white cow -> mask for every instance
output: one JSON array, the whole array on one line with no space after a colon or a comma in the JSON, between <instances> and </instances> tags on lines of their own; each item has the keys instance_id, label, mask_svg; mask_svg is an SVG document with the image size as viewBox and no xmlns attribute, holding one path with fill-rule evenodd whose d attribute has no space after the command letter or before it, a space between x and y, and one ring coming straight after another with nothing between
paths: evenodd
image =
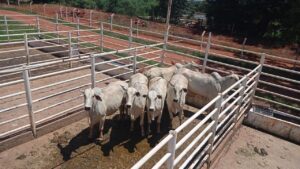
<instances>
[{"instance_id":1,"label":"white cow","mask_svg":"<svg viewBox=\"0 0 300 169\"><path fill-rule=\"evenodd\" d=\"M100 131L99 140L103 140L103 131L105 119L106 116L109 116L113 114L118 110L120 110L120 113L123 113L125 104L125 97L126 89L128 88L128 84L125 82L121 81L117 81L111 83L106 87L103 89L97 88L97 87L93 89L86 89L84 92L84 102L85 110L89 111L90 123L89 139L90 138L92 138L92 134L93 126L97 123L99 122L99 129Z\"/></svg>"},{"instance_id":2,"label":"white cow","mask_svg":"<svg viewBox=\"0 0 300 169\"><path fill-rule=\"evenodd\" d=\"M178 114L180 122L180 124L182 123L183 115L183 107L185 103L185 99L187 94L188 82L188 80L181 74L175 74L172 78L168 85L167 96L166 100L170 117L170 122L172 127L173 114Z\"/></svg>"},{"instance_id":3,"label":"white cow","mask_svg":"<svg viewBox=\"0 0 300 169\"><path fill-rule=\"evenodd\" d=\"M147 103L147 107L148 127L148 133L150 132L150 128L151 120L154 121L156 116L157 118L158 116L157 123L157 133L160 133L160 126L163 109L167 91L167 82L164 78L160 77L156 77L152 79L151 79L149 83L149 87Z\"/></svg>"},{"instance_id":4,"label":"white cow","mask_svg":"<svg viewBox=\"0 0 300 169\"><path fill-rule=\"evenodd\" d=\"M137 73L137 74L132 75L129 80L129 86L126 93L126 107L130 116L131 121L131 125L130 130L133 131L134 129L134 120L139 117L140 117L140 119L141 135L144 136L144 112L146 104L146 100L148 92L148 80L146 76L141 73Z\"/></svg>"},{"instance_id":5,"label":"white cow","mask_svg":"<svg viewBox=\"0 0 300 169\"><path fill-rule=\"evenodd\" d=\"M190 62L183 65L179 63L176 63L175 65L165 68L154 67L144 72L144 75L149 79L151 79L155 77L162 77L168 81L169 82L176 71L181 68L186 68L191 69L197 71L199 66L195 63L194 62Z\"/></svg>"},{"instance_id":6,"label":"white cow","mask_svg":"<svg viewBox=\"0 0 300 169\"><path fill-rule=\"evenodd\" d=\"M185 68L183 68L177 71L186 77L188 81L188 91L194 94L199 95L205 98L206 98L206 103L207 103L215 97L221 92L225 90L230 86L239 80L239 77L235 74L233 73L227 76L222 77L217 73L215 72L211 74L207 74L193 71Z\"/></svg>"}]
</instances>

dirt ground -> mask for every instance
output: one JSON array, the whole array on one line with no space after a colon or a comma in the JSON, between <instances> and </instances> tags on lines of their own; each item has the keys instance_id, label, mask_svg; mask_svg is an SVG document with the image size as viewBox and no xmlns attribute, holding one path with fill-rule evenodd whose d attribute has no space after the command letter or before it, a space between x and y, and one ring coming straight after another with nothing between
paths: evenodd
<instances>
[{"instance_id":1,"label":"dirt ground","mask_svg":"<svg viewBox=\"0 0 300 169\"><path fill-rule=\"evenodd\" d=\"M266 133L250 128L246 126L242 126L233 137L231 144L221 156L222 156L213 169L278 169L300 169L300 146L282 139L276 137Z\"/></svg>"},{"instance_id":2,"label":"dirt ground","mask_svg":"<svg viewBox=\"0 0 300 169\"><path fill-rule=\"evenodd\" d=\"M168 127L169 122L167 112L162 120L162 134L156 134L155 125L150 126L153 132L146 137L141 137L139 127L138 120L135 124L135 131L132 133L129 132L129 128L130 124L128 120L118 121L116 116L106 120L104 132L105 141L101 143L88 140L88 119L86 118L48 134L31 141L15 147L0 153L0 160L1 168L12 169L32 169L57 168L70 169L111 168L123 169L131 167L164 137L168 134ZM163 150L158 152L156 156L146 163L145 168L149 168L155 164L166 151L166 146ZM191 107L185 107L185 120L198 110ZM180 138L192 129L188 128L181 131L178 137ZM173 127L176 127L180 124L178 118L174 118L173 123ZM189 126L192 127L199 123L199 119L197 119ZM188 143L182 147L188 146Z\"/></svg>"}]
</instances>

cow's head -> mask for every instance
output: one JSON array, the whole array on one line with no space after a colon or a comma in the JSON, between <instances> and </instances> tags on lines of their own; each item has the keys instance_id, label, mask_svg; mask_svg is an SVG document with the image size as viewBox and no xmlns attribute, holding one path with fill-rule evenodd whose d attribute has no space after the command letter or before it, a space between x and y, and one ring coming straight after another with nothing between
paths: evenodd
<instances>
[{"instance_id":1,"label":"cow's head","mask_svg":"<svg viewBox=\"0 0 300 169\"><path fill-rule=\"evenodd\" d=\"M146 95L141 93L134 88L132 87L128 87L127 91L126 92L126 106L127 108L131 108L135 99L141 98L145 98L148 96Z\"/></svg>"},{"instance_id":2,"label":"cow's head","mask_svg":"<svg viewBox=\"0 0 300 169\"><path fill-rule=\"evenodd\" d=\"M183 103L185 102L185 98L187 93L187 89L186 87L182 87L175 84L176 85L172 86L171 92L173 92L173 101L176 103Z\"/></svg>"},{"instance_id":3,"label":"cow's head","mask_svg":"<svg viewBox=\"0 0 300 169\"><path fill-rule=\"evenodd\" d=\"M154 110L155 112L157 108L162 108L162 102L163 100L162 95L158 94L156 91L152 90L148 92L148 102L147 100L148 109L151 114L151 117L153 121L154 119Z\"/></svg>"},{"instance_id":4,"label":"cow's head","mask_svg":"<svg viewBox=\"0 0 300 169\"><path fill-rule=\"evenodd\" d=\"M84 106L86 111L89 111L91 109L92 105L92 100L94 96L94 92L93 89L89 88L87 90L86 88L83 92L84 96Z\"/></svg>"}]
</instances>

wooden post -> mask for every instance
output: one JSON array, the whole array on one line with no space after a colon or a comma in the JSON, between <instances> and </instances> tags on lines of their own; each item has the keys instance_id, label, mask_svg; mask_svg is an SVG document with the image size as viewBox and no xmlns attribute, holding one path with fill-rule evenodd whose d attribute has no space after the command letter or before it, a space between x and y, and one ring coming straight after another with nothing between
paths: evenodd
<instances>
[{"instance_id":1,"label":"wooden post","mask_svg":"<svg viewBox=\"0 0 300 169\"><path fill-rule=\"evenodd\" d=\"M65 7L65 18L67 22L68 20L68 9L69 8Z\"/></svg>"},{"instance_id":2,"label":"wooden post","mask_svg":"<svg viewBox=\"0 0 300 169\"><path fill-rule=\"evenodd\" d=\"M62 7L60 7L60 17L62 20L63 16L62 11Z\"/></svg>"},{"instance_id":3,"label":"wooden post","mask_svg":"<svg viewBox=\"0 0 300 169\"><path fill-rule=\"evenodd\" d=\"M80 20L78 16L77 21L77 37L78 45L79 47L80 35Z\"/></svg>"},{"instance_id":4,"label":"wooden post","mask_svg":"<svg viewBox=\"0 0 300 169\"><path fill-rule=\"evenodd\" d=\"M110 29L112 32L113 24L112 26L113 22L114 13L112 13L110 19Z\"/></svg>"},{"instance_id":5,"label":"wooden post","mask_svg":"<svg viewBox=\"0 0 300 169\"><path fill-rule=\"evenodd\" d=\"M75 8L73 8L72 13L72 22L75 22Z\"/></svg>"},{"instance_id":6,"label":"wooden post","mask_svg":"<svg viewBox=\"0 0 300 169\"><path fill-rule=\"evenodd\" d=\"M211 156L213 149L214 141L217 129L217 127L219 120L219 116L221 109L222 102L223 98L222 93L219 93L218 96L220 96L218 100L216 101L215 106L215 107L217 110L213 116L212 117L212 121L213 119L214 123L212 127L212 135L209 140L210 147L209 148L208 152L209 158L208 156L207 163L209 169L211 165Z\"/></svg>"},{"instance_id":7,"label":"wooden post","mask_svg":"<svg viewBox=\"0 0 300 169\"><path fill-rule=\"evenodd\" d=\"M34 137L37 137L35 121L32 105L31 86L30 88L30 85L29 70L25 67L23 67L23 73L24 85L26 93L27 106L28 110L29 116L32 132Z\"/></svg>"},{"instance_id":8,"label":"wooden post","mask_svg":"<svg viewBox=\"0 0 300 169\"><path fill-rule=\"evenodd\" d=\"M4 15L4 22L7 36L7 40L10 41L9 30L8 24L7 21L7 17L8 16Z\"/></svg>"},{"instance_id":9,"label":"wooden post","mask_svg":"<svg viewBox=\"0 0 300 169\"><path fill-rule=\"evenodd\" d=\"M95 74L96 76L95 71L95 57L92 53L90 56L91 60L91 88L94 88L95 86Z\"/></svg>"},{"instance_id":10,"label":"wooden post","mask_svg":"<svg viewBox=\"0 0 300 169\"><path fill-rule=\"evenodd\" d=\"M172 154L171 155L167 162L167 169L173 169L174 167L174 163L176 148L177 132L174 130L170 130L169 133L170 134L173 136L171 140L168 143L168 153Z\"/></svg>"},{"instance_id":11,"label":"wooden post","mask_svg":"<svg viewBox=\"0 0 300 169\"><path fill-rule=\"evenodd\" d=\"M59 32L59 25L58 16L59 18L58 13L56 13L56 29L58 41L58 44L60 44L60 40L59 37L60 39Z\"/></svg>"},{"instance_id":12,"label":"wooden post","mask_svg":"<svg viewBox=\"0 0 300 169\"><path fill-rule=\"evenodd\" d=\"M89 15L90 13L89 18L89 26L92 27L92 12L94 11L90 10L90 11Z\"/></svg>"},{"instance_id":13,"label":"wooden post","mask_svg":"<svg viewBox=\"0 0 300 169\"><path fill-rule=\"evenodd\" d=\"M29 53L30 55L29 51L28 42L28 37L26 32L24 35L24 45L26 53L26 64L29 65L30 65L30 58Z\"/></svg>"},{"instance_id":14,"label":"wooden post","mask_svg":"<svg viewBox=\"0 0 300 169\"><path fill-rule=\"evenodd\" d=\"M243 41L242 46L241 56L243 59L244 55L242 54L244 54L245 46L245 44L247 40L246 36Z\"/></svg>"},{"instance_id":15,"label":"wooden post","mask_svg":"<svg viewBox=\"0 0 300 169\"><path fill-rule=\"evenodd\" d=\"M138 37L138 31L139 27L138 29L139 22L139 19L137 20L136 31L136 37Z\"/></svg>"},{"instance_id":16,"label":"wooden post","mask_svg":"<svg viewBox=\"0 0 300 169\"><path fill-rule=\"evenodd\" d=\"M133 21L134 20L130 19L130 23L129 34L129 48L131 48L132 44L132 38L133 30L132 32L133 26Z\"/></svg>"},{"instance_id":17,"label":"wooden post","mask_svg":"<svg viewBox=\"0 0 300 169\"><path fill-rule=\"evenodd\" d=\"M205 69L207 64L207 61L209 53L211 40L211 31L209 34L207 45L206 44L205 56L202 69L202 73L205 73Z\"/></svg>"},{"instance_id":18,"label":"wooden post","mask_svg":"<svg viewBox=\"0 0 300 169\"><path fill-rule=\"evenodd\" d=\"M206 30L205 32L204 30L201 36L201 50L202 52L203 45L203 41Z\"/></svg>"},{"instance_id":19,"label":"wooden post","mask_svg":"<svg viewBox=\"0 0 300 169\"><path fill-rule=\"evenodd\" d=\"M33 1L31 1L30 4L30 11L32 14L32 5Z\"/></svg>"},{"instance_id":20,"label":"wooden post","mask_svg":"<svg viewBox=\"0 0 300 169\"><path fill-rule=\"evenodd\" d=\"M162 52L160 65L161 67L164 63L165 51L166 53L167 47L168 38L169 30L170 26L168 26L167 30L164 35L164 41L163 50Z\"/></svg>"},{"instance_id":21,"label":"wooden post","mask_svg":"<svg viewBox=\"0 0 300 169\"><path fill-rule=\"evenodd\" d=\"M20 0L17 0L17 3L19 7L20 5Z\"/></svg>"},{"instance_id":22,"label":"wooden post","mask_svg":"<svg viewBox=\"0 0 300 169\"><path fill-rule=\"evenodd\" d=\"M68 40L69 54L69 59L73 58L72 57L73 52L72 51L72 36L71 32L68 32ZM72 68L72 63L70 59L69 63L69 67Z\"/></svg>"},{"instance_id":23,"label":"wooden post","mask_svg":"<svg viewBox=\"0 0 300 169\"><path fill-rule=\"evenodd\" d=\"M10 5L10 0L7 0L7 5Z\"/></svg>"},{"instance_id":24,"label":"wooden post","mask_svg":"<svg viewBox=\"0 0 300 169\"><path fill-rule=\"evenodd\" d=\"M103 28L103 24L104 23L100 22L100 33L101 33L100 37L100 41L101 53L103 52L103 42L104 44L103 40L104 32Z\"/></svg>"},{"instance_id":25,"label":"wooden post","mask_svg":"<svg viewBox=\"0 0 300 169\"><path fill-rule=\"evenodd\" d=\"M39 16L36 16L36 25L38 33L38 37L40 38L41 36L40 31L41 33L40 29L40 25Z\"/></svg>"},{"instance_id":26,"label":"wooden post","mask_svg":"<svg viewBox=\"0 0 300 169\"><path fill-rule=\"evenodd\" d=\"M46 16L46 10L45 7L46 9L46 4L44 4L43 7L43 15Z\"/></svg>"},{"instance_id":27,"label":"wooden post","mask_svg":"<svg viewBox=\"0 0 300 169\"><path fill-rule=\"evenodd\" d=\"M166 29L168 29L170 20L171 9L172 5L172 0L169 0L168 3L167 17L166 20Z\"/></svg>"}]
</instances>

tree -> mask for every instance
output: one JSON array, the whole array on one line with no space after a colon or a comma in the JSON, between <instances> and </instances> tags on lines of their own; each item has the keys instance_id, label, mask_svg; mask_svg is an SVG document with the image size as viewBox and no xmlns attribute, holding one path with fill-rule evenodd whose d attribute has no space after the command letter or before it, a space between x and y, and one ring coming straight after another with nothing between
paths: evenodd
<instances>
[{"instance_id":1,"label":"tree","mask_svg":"<svg viewBox=\"0 0 300 169\"><path fill-rule=\"evenodd\" d=\"M188 5L188 0L173 0L172 4L172 8L170 18L170 22L175 24L179 23L180 19L181 18L184 13L185 15ZM159 0L159 5L155 8L153 10L153 14L155 17L159 17L166 18L167 12L168 0Z\"/></svg>"}]
</instances>

